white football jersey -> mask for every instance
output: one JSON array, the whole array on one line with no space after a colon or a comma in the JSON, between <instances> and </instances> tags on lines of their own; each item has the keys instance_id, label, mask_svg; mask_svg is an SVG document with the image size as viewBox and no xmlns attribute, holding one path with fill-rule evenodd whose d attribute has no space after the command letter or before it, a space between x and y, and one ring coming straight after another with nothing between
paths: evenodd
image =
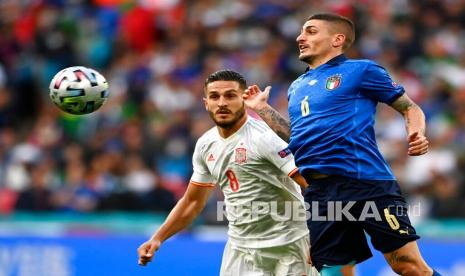
<instances>
[{"instance_id":1,"label":"white football jersey","mask_svg":"<svg viewBox=\"0 0 465 276\"><path fill-rule=\"evenodd\" d=\"M193 173L190 184L209 186L219 185L224 194L225 200L225 211L229 224L228 234L233 245L251 248L261 248L278 246L291 243L308 234L305 217L305 209L300 188L289 176L297 171L292 155L287 148L287 144L280 138L262 121L257 120L249 116L247 120L239 130L228 138L222 138L215 127L206 132L197 142L193 158ZM219 208L219 213L223 212L219 202Z\"/></svg>"}]
</instances>

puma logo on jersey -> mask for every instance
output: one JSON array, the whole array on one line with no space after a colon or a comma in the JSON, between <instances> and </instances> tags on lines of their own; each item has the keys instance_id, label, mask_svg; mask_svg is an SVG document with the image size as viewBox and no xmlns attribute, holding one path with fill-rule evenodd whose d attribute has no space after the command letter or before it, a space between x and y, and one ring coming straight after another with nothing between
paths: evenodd
<instances>
[{"instance_id":1,"label":"puma logo on jersey","mask_svg":"<svg viewBox=\"0 0 465 276\"><path fill-rule=\"evenodd\" d=\"M208 156L207 162L208 161L215 161L215 159L212 153Z\"/></svg>"},{"instance_id":2,"label":"puma logo on jersey","mask_svg":"<svg viewBox=\"0 0 465 276\"><path fill-rule=\"evenodd\" d=\"M307 83L311 86L315 85L318 81L319 80L314 79L310 81Z\"/></svg>"},{"instance_id":3,"label":"puma logo on jersey","mask_svg":"<svg viewBox=\"0 0 465 276\"><path fill-rule=\"evenodd\" d=\"M407 234L408 235L409 234L408 229L404 230L399 230L399 233L402 234Z\"/></svg>"}]
</instances>

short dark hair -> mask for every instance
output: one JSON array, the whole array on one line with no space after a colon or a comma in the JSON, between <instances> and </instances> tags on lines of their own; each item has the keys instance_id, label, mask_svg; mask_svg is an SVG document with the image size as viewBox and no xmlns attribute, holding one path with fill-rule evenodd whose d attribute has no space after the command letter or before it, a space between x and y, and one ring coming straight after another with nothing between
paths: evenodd
<instances>
[{"instance_id":1,"label":"short dark hair","mask_svg":"<svg viewBox=\"0 0 465 276\"><path fill-rule=\"evenodd\" d=\"M343 46L344 50L351 46L355 39L355 25L351 20L346 17L337 14L331 13L318 13L310 16L307 20L320 20L327 21L334 24L337 32L341 32L345 35L346 39Z\"/></svg>"},{"instance_id":2,"label":"short dark hair","mask_svg":"<svg viewBox=\"0 0 465 276\"><path fill-rule=\"evenodd\" d=\"M213 73L208 76L205 81L204 88L206 88L209 83L217 81L234 81L238 82L241 89L245 89L246 87L246 81L244 77L239 73L235 71L227 69L225 70L220 70Z\"/></svg>"}]
</instances>

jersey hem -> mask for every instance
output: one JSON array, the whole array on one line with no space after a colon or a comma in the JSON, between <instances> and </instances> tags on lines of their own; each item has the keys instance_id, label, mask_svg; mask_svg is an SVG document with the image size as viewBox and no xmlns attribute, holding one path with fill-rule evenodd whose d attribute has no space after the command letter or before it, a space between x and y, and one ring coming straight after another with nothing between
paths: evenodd
<instances>
[{"instance_id":1,"label":"jersey hem","mask_svg":"<svg viewBox=\"0 0 465 276\"><path fill-rule=\"evenodd\" d=\"M189 183L189 184L193 184L193 185L201 187L205 187L212 188L216 186L215 184L211 183L204 183L196 182L191 180Z\"/></svg>"}]
</instances>

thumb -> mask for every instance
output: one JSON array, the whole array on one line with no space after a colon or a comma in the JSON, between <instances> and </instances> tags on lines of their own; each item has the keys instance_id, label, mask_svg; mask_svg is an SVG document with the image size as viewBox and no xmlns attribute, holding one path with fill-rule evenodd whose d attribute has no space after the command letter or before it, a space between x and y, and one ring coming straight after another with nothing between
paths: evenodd
<instances>
[{"instance_id":1,"label":"thumb","mask_svg":"<svg viewBox=\"0 0 465 276\"><path fill-rule=\"evenodd\" d=\"M414 139L418 136L418 132L414 132L410 134L409 133L408 140L411 141L416 140Z\"/></svg>"},{"instance_id":2,"label":"thumb","mask_svg":"<svg viewBox=\"0 0 465 276\"><path fill-rule=\"evenodd\" d=\"M268 97L272 87L271 86L267 86L264 90L263 93Z\"/></svg>"},{"instance_id":3,"label":"thumb","mask_svg":"<svg viewBox=\"0 0 465 276\"><path fill-rule=\"evenodd\" d=\"M160 244L158 243L152 242L147 250L146 255L147 256L153 256L156 250L157 251L158 249Z\"/></svg>"}]
</instances>

